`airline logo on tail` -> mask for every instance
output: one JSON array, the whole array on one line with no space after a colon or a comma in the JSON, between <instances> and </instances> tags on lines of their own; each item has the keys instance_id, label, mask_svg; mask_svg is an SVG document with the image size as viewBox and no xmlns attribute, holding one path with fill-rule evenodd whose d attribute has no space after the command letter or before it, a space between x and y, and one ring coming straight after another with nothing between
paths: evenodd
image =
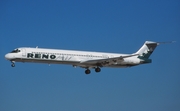
<instances>
[{"instance_id":1,"label":"airline logo on tail","mask_svg":"<svg viewBox=\"0 0 180 111\"><path fill-rule=\"evenodd\" d=\"M140 60L141 58L142 63L151 63L152 61L153 60L149 59L150 56L153 52L157 46L159 44L156 42L146 41L142 47L135 53L140 55L138 57Z\"/></svg>"}]
</instances>

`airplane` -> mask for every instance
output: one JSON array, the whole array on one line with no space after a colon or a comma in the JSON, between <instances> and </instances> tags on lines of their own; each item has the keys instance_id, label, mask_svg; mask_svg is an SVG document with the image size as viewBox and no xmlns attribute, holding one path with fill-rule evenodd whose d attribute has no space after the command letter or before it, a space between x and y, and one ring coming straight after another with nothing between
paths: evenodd
<instances>
[{"instance_id":1,"label":"airplane","mask_svg":"<svg viewBox=\"0 0 180 111\"><path fill-rule=\"evenodd\" d=\"M151 61L153 60L149 59L150 56L158 45L161 43L159 42L145 41L145 42L141 48L136 52L131 54L109 53L101 52L84 51L72 50L65 50L53 49L37 48L39 47L33 48L23 47L14 49L14 50L9 53L6 54L5 57L7 60L11 61L12 65L10 66L15 67L15 62L29 62L38 63L57 64L64 64L71 65L74 67L78 67L85 68L85 74L90 74L91 72L90 68L91 69L95 69L95 72L100 72L102 67L122 68L136 66L141 64L145 64L153 62Z\"/></svg>"}]
</instances>

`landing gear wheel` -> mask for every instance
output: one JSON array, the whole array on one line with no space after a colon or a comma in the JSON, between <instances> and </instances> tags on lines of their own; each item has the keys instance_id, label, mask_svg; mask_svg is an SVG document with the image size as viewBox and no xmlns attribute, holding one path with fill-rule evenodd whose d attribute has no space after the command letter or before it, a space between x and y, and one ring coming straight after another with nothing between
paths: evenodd
<instances>
[{"instance_id":1,"label":"landing gear wheel","mask_svg":"<svg viewBox=\"0 0 180 111\"><path fill-rule=\"evenodd\" d=\"M11 64L12 67L16 67L15 66L14 62L13 64Z\"/></svg>"},{"instance_id":2,"label":"landing gear wheel","mask_svg":"<svg viewBox=\"0 0 180 111\"><path fill-rule=\"evenodd\" d=\"M92 72L88 69L86 70L85 71L86 74L90 74Z\"/></svg>"},{"instance_id":3,"label":"landing gear wheel","mask_svg":"<svg viewBox=\"0 0 180 111\"><path fill-rule=\"evenodd\" d=\"M95 67L95 72L100 72L101 70L98 66L96 69Z\"/></svg>"}]
</instances>

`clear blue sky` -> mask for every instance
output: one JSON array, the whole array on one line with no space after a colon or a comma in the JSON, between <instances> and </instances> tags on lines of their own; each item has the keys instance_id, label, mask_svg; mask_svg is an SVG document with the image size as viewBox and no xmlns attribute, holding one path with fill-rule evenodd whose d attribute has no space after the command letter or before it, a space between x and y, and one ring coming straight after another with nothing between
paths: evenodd
<instances>
[{"instance_id":1,"label":"clear blue sky","mask_svg":"<svg viewBox=\"0 0 180 111\"><path fill-rule=\"evenodd\" d=\"M22 0L5 0L0 2L0 35L1 39L0 46L0 111L121 111L180 111L180 20L180 0L151 0L147 1L141 0L91 0L87 1L83 0L56 0L52 1L42 0L43 1L35 0L26 1ZM132 53L138 50L146 40L157 41L170 41L175 39L176 43L158 46L152 56L153 63L130 68L115 69L111 68L102 68L102 72L97 74L93 70L90 75L84 75L84 69L65 65L54 65L26 63L16 63L16 67L12 69L10 61L5 60L4 55L15 48L24 46L33 47L39 46L45 48L70 49L108 52L125 53Z\"/></svg>"}]
</instances>

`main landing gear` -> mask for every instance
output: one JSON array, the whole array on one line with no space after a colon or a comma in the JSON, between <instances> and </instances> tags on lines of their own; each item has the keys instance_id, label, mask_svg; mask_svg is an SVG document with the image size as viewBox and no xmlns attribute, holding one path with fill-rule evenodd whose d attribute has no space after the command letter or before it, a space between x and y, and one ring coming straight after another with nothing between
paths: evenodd
<instances>
[{"instance_id":1,"label":"main landing gear","mask_svg":"<svg viewBox=\"0 0 180 111\"><path fill-rule=\"evenodd\" d=\"M90 74L92 72L88 69L86 69L85 72L86 74Z\"/></svg>"},{"instance_id":2,"label":"main landing gear","mask_svg":"<svg viewBox=\"0 0 180 111\"><path fill-rule=\"evenodd\" d=\"M10 62L12 63L11 66L14 67L15 67L15 62L13 61Z\"/></svg>"},{"instance_id":3,"label":"main landing gear","mask_svg":"<svg viewBox=\"0 0 180 111\"><path fill-rule=\"evenodd\" d=\"M85 72L85 74L90 74L92 72L88 69L86 69ZM96 69L95 67L95 72L100 72L101 70L98 66Z\"/></svg>"},{"instance_id":4,"label":"main landing gear","mask_svg":"<svg viewBox=\"0 0 180 111\"><path fill-rule=\"evenodd\" d=\"M95 67L95 72L100 72L101 70L98 66L96 69Z\"/></svg>"}]
</instances>

